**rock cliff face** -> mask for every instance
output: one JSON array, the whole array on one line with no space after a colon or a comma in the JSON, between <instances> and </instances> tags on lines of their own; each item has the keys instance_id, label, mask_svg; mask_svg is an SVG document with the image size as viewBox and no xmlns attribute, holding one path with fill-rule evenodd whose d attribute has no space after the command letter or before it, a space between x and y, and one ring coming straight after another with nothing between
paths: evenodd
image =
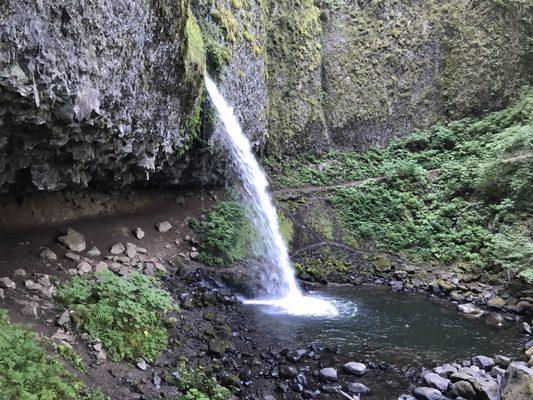
<instances>
[{"instance_id":1,"label":"rock cliff face","mask_svg":"<svg viewBox=\"0 0 533 400\"><path fill-rule=\"evenodd\" d=\"M196 0L203 10L201 19L206 19L219 28L218 37L215 29L208 30L208 36L218 38L218 47L206 49L213 55L222 49L229 50L222 62L227 66L221 68L222 82L230 78L233 88L240 79L243 85L263 79L266 90L266 127L261 125L270 155L295 155L304 152L319 152L335 149L365 149L374 145L385 145L392 137L405 135L418 128L426 127L442 121L476 115L504 107L521 86L531 82L533 74L529 41L532 27L533 6L518 2L483 0L417 1L277 0L226 1ZM250 125L245 109L264 92L254 91L239 95L243 122ZM232 57L232 48L249 47L247 58ZM264 34L248 36L258 22L264 27ZM266 69L246 69L249 65L260 64L262 59ZM245 74L234 74L240 70L246 70ZM257 137L261 133L256 129L253 136Z\"/></svg>"},{"instance_id":2,"label":"rock cliff face","mask_svg":"<svg viewBox=\"0 0 533 400\"><path fill-rule=\"evenodd\" d=\"M532 83L531 42L533 5L509 0L396 1L300 0L161 0L100 0L96 2L7 0L0 5L0 191L55 190L69 187L129 185L149 182L163 184L208 181L223 155L206 154L208 136L217 130L202 90L205 59L258 151L274 156L292 156L307 152L318 153L334 149L365 149L374 145L385 145L390 139L442 121L476 115L506 106L522 85Z\"/></svg>"},{"instance_id":3,"label":"rock cliff face","mask_svg":"<svg viewBox=\"0 0 533 400\"><path fill-rule=\"evenodd\" d=\"M166 182L177 181L188 163L185 154L194 131L194 111L201 93L204 61L202 52L195 48L194 36L198 28L188 14L188 0L103 0L92 2L65 0L42 1L6 0L0 6L0 191L29 190L56 190L68 187L98 185L124 185L153 179Z\"/></svg>"}]
</instances>

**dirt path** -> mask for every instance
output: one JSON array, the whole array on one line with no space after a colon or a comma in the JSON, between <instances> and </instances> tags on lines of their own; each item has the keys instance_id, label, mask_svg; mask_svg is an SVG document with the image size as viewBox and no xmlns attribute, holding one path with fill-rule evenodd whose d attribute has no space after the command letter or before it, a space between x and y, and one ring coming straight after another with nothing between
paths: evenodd
<instances>
[{"instance_id":1,"label":"dirt path","mask_svg":"<svg viewBox=\"0 0 533 400\"><path fill-rule=\"evenodd\" d=\"M365 179L355 180L328 185L309 185L297 188L286 188L278 189L273 191L274 195L280 195L294 193L298 193L303 194L324 192L339 189L353 187L357 187L372 182L380 181L384 179L383 175L378 177L366 178ZM504 163L510 163L526 159L533 158L533 154L526 154L520 155L500 160ZM427 170L429 178L433 178L442 170L440 169Z\"/></svg>"}]
</instances>

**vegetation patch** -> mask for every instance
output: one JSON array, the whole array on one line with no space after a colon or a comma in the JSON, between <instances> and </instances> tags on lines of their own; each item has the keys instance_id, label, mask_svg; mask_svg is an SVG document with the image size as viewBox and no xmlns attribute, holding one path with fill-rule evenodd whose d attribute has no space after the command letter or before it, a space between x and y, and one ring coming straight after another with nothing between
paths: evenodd
<instances>
[{"instance_id":1,"label":"vegetation patch","mask_svg":"<svg viewBox=\"0 0 533 400\"><path fill-rule=\"evenodd\" d=\"M36 334L23 326L9 323L8 316L6 310L0 310L0 386L3 400L32 400L36 399L57 400L71 399L76 400L108 400L108 397L97 391L87 394L82 393L84 387L83 383L67 370L57 358L48 354L42 345L37 341Z\"/></svg>"},{"instance_id":2,"label":"vegetation patch","mask_svg":"<svg viewBox=\"0 0 533 400\"><path fill-rule=\"evenodd\" d=\"M179 378L179 388L186 394L180 399L189 400L228 400L232 398L230 390L221 386L214 377L207 375L203 368L199 367L195 368L187 368L182 362Z\"/></svg>"},{"instance_id":3,"label":"vegetation patch","mask_svg":"<svg viewBox=\"0 0 533 400\"><path fill-rule=\"evenodd\" d=\"M152 362L167 346L169 321L166 317L168 312L175 309L170 294L160 288L157 280L142 274L135 272L126 277L122 278L110 271L103 271L92 276L76 277L64 285L58 288L57 296L67 308L73 310L72 318L78 328L88 333L94 340L102 343L111 359L116 361L124 359L132 360L138 357L142 357Z\"/></svg>"},{"instance_id":4,"label":"vegetation patch","mask_svg":"<svg viewBox=\"0 0 533 400\"><path fill-rule=\"evenodd\" d=\"M319 281L324 280L331 280L332 275L341 276L346 274L350 271L351 267L350 263L341 255L334 252L329 248L325 247L316 254L314 255L304 256L296 263L294 263L295 268L299 277L303 279L308 279L311 277Z\"/></svg>"},{"instance_id":5,"label":"vegetation patch","mask_svg":"<svg viewBox=\"0 0 533 400\"><path fill-rule=\"evenodd\" d=\"M338 189L329 194L329 199L344 229L358 242L364 241L373 245L379 250L405 254L413 261L435 261L447 264L462 262L492 270L507 270L528 280L533 280L533 217L533 92L529 91L513 106L480 119L466 119L415 132L404 140L395 141L386 149L373 149L366 153L331 153L321 158L303 158L275 166L283 172L275 177L278 187L289 183L299 185L327 185L355 179L362 179L361 186Z\"/></svg>"}]
</instances>

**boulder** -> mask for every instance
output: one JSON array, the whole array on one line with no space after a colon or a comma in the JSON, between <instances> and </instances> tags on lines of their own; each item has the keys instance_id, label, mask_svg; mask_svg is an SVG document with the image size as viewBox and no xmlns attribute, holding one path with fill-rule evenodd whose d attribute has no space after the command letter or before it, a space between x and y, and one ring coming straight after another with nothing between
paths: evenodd
<instances>
[{"instance_id":1,"label":"boulder","mask_svg":"<svg viewBox=\"0 0 533 400\"><path fill-rule=\"evenodd\" d=\"M457 382L452 384L451 387L452 395L463 397L464 399L471 400L475 400L476 398L476 393L471 383L467 381L459 381Z\"/></svg>"},{"instance_id":2,"label":"boulder","mask_svg":"<svg viewBox=\"0 0 533 400\"><path fill-rule=\"evenodd\" d=\"M485 370L488 371L495 365L495 361L491 358L486 356L479 355L472 358L472 361L471 359L473 365Z\"/></svg>"},{"instance_id":3,"label":"boulder","mask_svg":"<svg viewBox=\"0 0 533 400\"><path fill-rule=\"evenodd\" d=\"M429 387L432 387L437 389L442 392L446 392L451 382L449 379L441 377L441 376L435 373L431 372L429 372L423 376L424 381L426 382Z\"/></svg>"},{"instance_id":4,"label":"boulder","mask_svg":"<svg viewBox=\"0 0 533 400\"><path fill-rule=\"evenodd\" d=\"M416 399L423 400L446 400L446 399L438 389L427 387L418 387L414 389L413 393Z\"/></svg>"},{"instance_id":5,"label":"boulder","mask_svg":"<svg viewBox=\"0 0 533 400\"><path fill-rule=\"evenodd\" d=\"M145 237L145 233L140 227L136 227L134 231L134 234L137 239L143 239Z\"/></svg>"},{"instance_id":6,"label":"boulder","mask_svg":"<svg viewBox=\"0 0 533 400\"><path fill-rule=\"evenodd\" d=\"M345 364L344 364L342 368L347 373L356 376L360 376L364 375L367 371L367 368L365 364L358 362L349 362Z\"/></svg>"},{"instance_id":7,"label":"boulder","mask_svg":"<svg viewBox=\"0 0 533 400\"><path fill-rule=\"evenodd\" d=\"M57 255L51 250L47 248L40 253L40 257L48 260L53 261L57 260Z\"/></svg>"},{"instance_id":8,"label":"boulder","mask_svg":"<svg viewBox=\"0 0 533 400\"><path fill-rule=\"evenodd\" d=\"M506 302L503 298L499 297L496 297L492 298L487 301L487 305L492 308L499 309L501 309L506 306L507 303Z\"/></svg>"},{"instance_id":9,"label":"boulder","mask_svg":"<svg viewBox=\"0 0 533 400\"><path fill-rule=\"evenodd\" d=\"M357 394L366 394L370 392L372 390L365 385L361 383L355 382L347 382L345 385L346 390L350 393Z\"/></svg>"},{"instance_id":10,"label":"boulder","mask_svg":"<svg viewBox=\"0 0 533 400\"><path fill-rule=\"evenodd\" d=\"M172 225L167 221L164 221L157 223L156 227L159 232L163 233L168 232L171 228L172 230Z\"/></svg>"},{"instance_id":11,"label":"boulder","mask_svg":"<svg viewBox=\"0 0 533 400\"><path fill-rule=\"evenodd\" d=\"M117 255L122 254L125 252L126 248L123 243L117 243L113 245L110 250L111 254Z\"/></svg>"},{"instance_id":12,"label":"boulder","mask_svg":"<svg viewBox=\"0 0 533 400\"><path fill-rule=\"evenodd\" d=\"M478 397L483 400L501 400L501 396L500 385L495 380L491 379L476 379L473 386L475 390L478 394Z\"/></svg>"},{"instance_id":13,"label":"boulder","mask_svg":"<svg viewBox=\"0 0 533 400\"><path fill-rule=\"evenodd\" d=\"M8 289L15 289L16 287L16 286L15 282L8 277L2 277L4 278L0 278L0 287Z\"/></svg>"},{"instance_id":14,"label":"boulder","mask_svg":"<svg viewBox=\"0 0 533 400\"><path fill-rule=\"evenodd\" d=\"M326 367L328 368L322 368L319 372L319 376L322 381L337 381L338 377L337 374L337 370L331 367Z\"/></svg>"},{"instance_id":15,"label":"boulder","mask_svg":"<svg viewBox=\"0 0 533 400\"><path fill-rule=\"evenodd\" d=\"M291 366L283 365L279 367L279 376L283 378L290 379L296 377L298 373L296 368L295 368Z\"/></svg>"},{"instance_id":16,"label":"boulder","mask_svg":"<svg viewBox=\"0 0 533 400\"><path fill-rule=\"evenodd\" d=\"M466 303L468 304L461 304L457 306L458 310L462 313L472 318L479 318L484 314L483 310L480 309L476 307L472 304L470 303Z\"/></svg>"},{"instance_id":17,"label":"boulder","mask_svg":"<svg viewBox=\"0 0 533 400\"><path fill-rule=\"evenodd\" d=\"M80 233L68 227L66 235L60 236L58 237L58 241L64 245L68 249L75 252L83 252L86 248L86 241L84 236Z\"/></svg>"},{"instance_id":18,"label":"boulder","mask_svg":"<svg viewBox=\"0 0 533 400\"><path fill-rule=\"evenodd\" d=\"M530 368L525 362L513 362L509 364L502 381L502 400L529 400L533 398L533 368Z\"/></svg>"},{"instance_id":19,"label":"boulder","mask_svg":"<svg viewBox=\"0 0 533 400\"><path fill-rule=\"evenodd\" d=\"M448 363L441 366L438 366L433 369L433 373L434 372L439 375L446 378L449 378L451 374L457 372L457 368Z\"/></svg>"}]
</instances>

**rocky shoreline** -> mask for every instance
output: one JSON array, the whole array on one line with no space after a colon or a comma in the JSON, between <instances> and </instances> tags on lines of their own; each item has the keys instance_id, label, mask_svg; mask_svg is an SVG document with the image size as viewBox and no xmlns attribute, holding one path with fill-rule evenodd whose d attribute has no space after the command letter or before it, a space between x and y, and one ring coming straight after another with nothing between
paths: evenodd
<instances>
[{"instance_id":1,"label":"rocky shoreline","mask_svg":"<svg viewBox=\"0 0 533 400\"><path fill-rule=\"evenodd\" d=\"M242 399L361 398L369 397L379 399L397 398L403 392L402 399L509 399L518 400L521 392L528 393L528 379L533 379L531 341L527 343L524 361L512 360L500 355L490 358L479 355L470 360L438 366L431 371L414 368L402 368L380 361L358 358L318 343L292 343L289 337L283 341L265 336L254 324L252 315L245 311L233 292L217 282L232 275L229 270L224 270L224 275L195 261L197 245L185 224L177 225L175 221L152 220L152 227L129 225L96 246L81 229L64 232L53 246L38 246L29 250L34 260L31 265L43 264L31 271L19 268L1 279L3 306L11 310L17 321L30 323L53 341L74 348L88 365L88 374L81 377L89 384L101 386L112 398L146 399L179 397L180 362L186 361L192 367L202 366L207 373L216 377L221 384L232 389L235 396ZM89 274L107 268L122 277L134 271L159 275L181 309L175 316L177 322L172 329L169 347L153 365L141 359L133 363L112 363L107 359L105 349L86 335L68 328L71 315L54 301L55 285L69 276ZM376 269L376 275L361 280L354 277L351 283L359 284L365 281L390 286L392 290L422 291L454 301L470 317L493 316L496 304L492 298L504 290L478 280L441 274L434 284L428 283L416 284L420 274L393 260L388 268ZM527 331L530 308L518 310L503 305L497 312L501 321L521 319ZM464 288L471 292L460 302L450 294ZM529 291L516 299L516 304L528 303ZM491 308L479 307L484 298Z\"/></svg>"}]
</instances>

